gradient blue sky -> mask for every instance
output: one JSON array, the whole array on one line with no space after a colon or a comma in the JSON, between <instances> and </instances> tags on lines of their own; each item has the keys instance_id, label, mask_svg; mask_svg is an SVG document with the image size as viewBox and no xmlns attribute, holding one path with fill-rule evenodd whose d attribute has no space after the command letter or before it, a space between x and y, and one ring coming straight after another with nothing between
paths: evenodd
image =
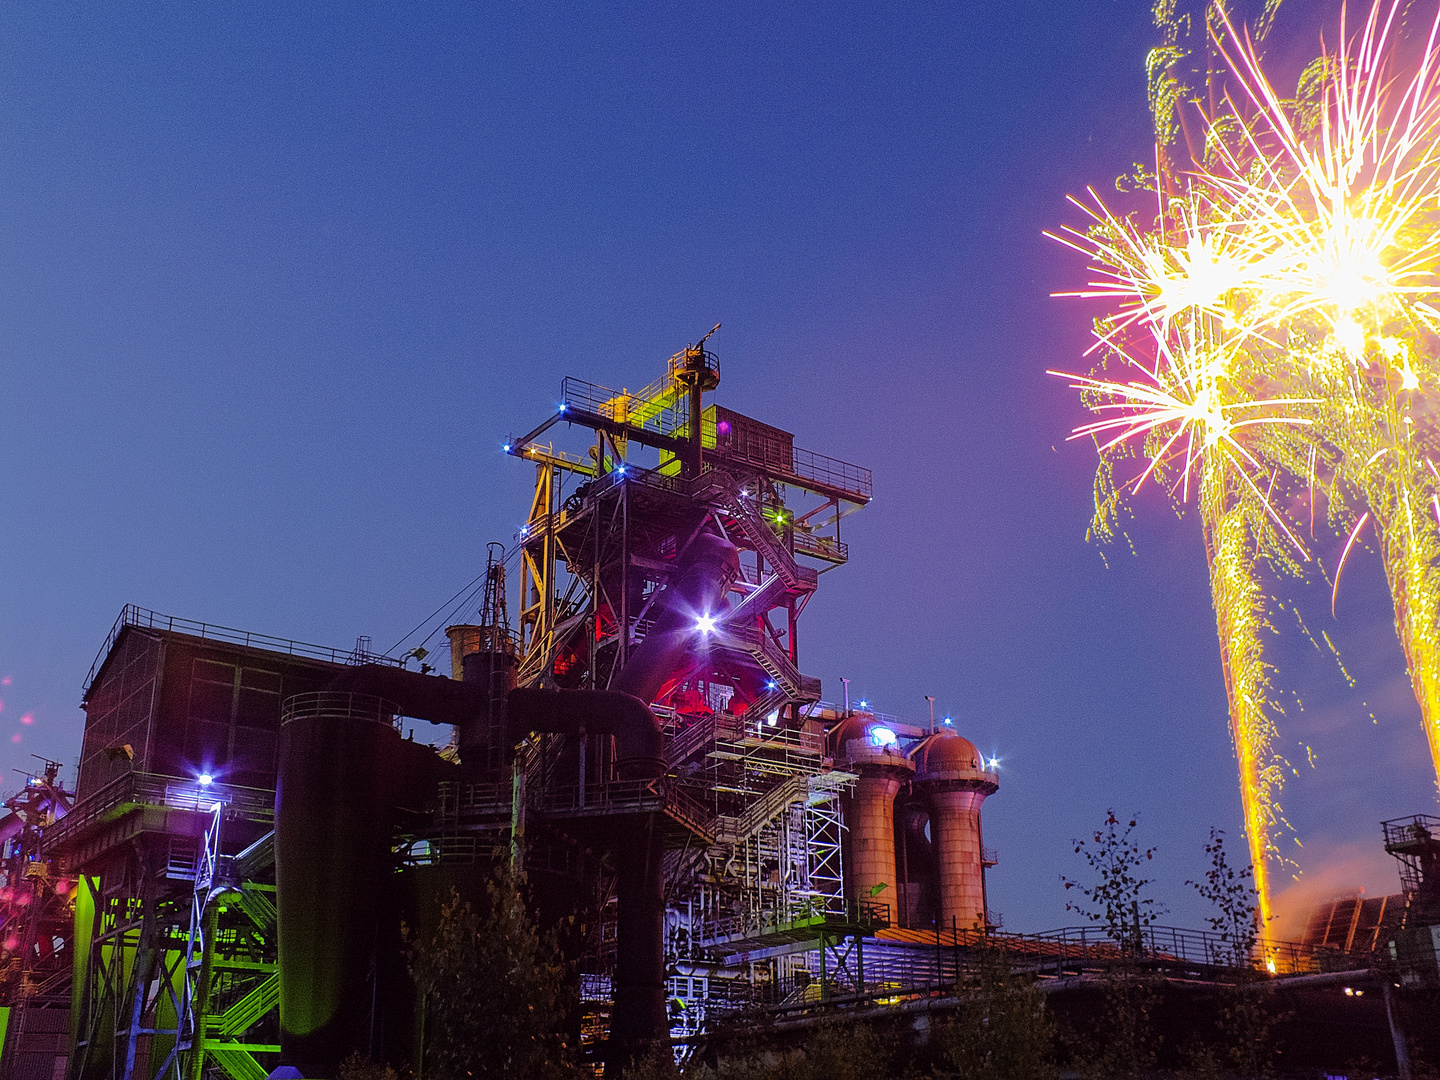
<instances>
[{"instance_id":1,"label":"gradient blue sky","mask_svg":"<svg viewBox=\"0 0 1440 1080\"><path fill-rule=\"evenodd\" d=\"M1071 393L1043 369L1081 365L1087 313L1047 294L1083 280L1083 265L1040 233L1075 217L1063 195L1112 178L1149 153L1142 61L1154 33L1143 1L997 4L618 4L10 5L0 12L0 669L0 764L26 769L34 752L74 763L81 733L80 683L122 603L304 640L388 645L477 572L487 540L508 540L525 513L532 472L499 449L550 411L567 373L616 386L648 383L672 352L720 321L721 403L796 432L798 445L874 467L876 502L846 523L852 564L827 576L802 625L803 665L838 696L840 675L883 710L921 718L929 693L980 746L1003 757L1003 787L986 806L986 841L1001 851L990 900L1015 930L1066 924L1060 874L1080 871L1070 845L1112 807L1140 813L1172 924L1198 925L1203 914L1182 884L1203 871L1202 843L1211 824L1238 831L1238 797L1198 527L1154 500L1138 507L1132 538L1102 554L1085 543L1093 449L1063 439L1080 414ZM1324 588L1302 593L1302 610L1339 643L1356 688L1294 632L1276 638L1281 681L1304 697L1284 721L1284 750L1297 765L1285 805L1305 848L1286 843L1319 889L1398 887L1377 835L1380 818L1433 809L1433 781L1373 555L1354 560L1333 622ZM1299 9L1282 28L1306 53L1315 34Z\"/></svg>"}]
</instances>

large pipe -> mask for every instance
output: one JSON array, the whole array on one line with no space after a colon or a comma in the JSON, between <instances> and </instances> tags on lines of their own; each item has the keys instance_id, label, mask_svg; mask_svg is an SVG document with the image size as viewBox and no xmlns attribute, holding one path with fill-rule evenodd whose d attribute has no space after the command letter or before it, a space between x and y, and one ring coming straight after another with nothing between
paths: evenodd
<instances>
[{"instance_id":1,"label":"large pipe","mask_svg":"<svg viewBox=\"0 0 1440 1080\"><path fill-rule=\"evenodd\" d=\"M328 691L364 693L384 698L397 706L401 715L438 724L464 725L483 714L488 704L488 689L467 681L460 681L378 664L363 664L346 668L327 685Z\"/></svg>"},{"instance_id":2,"label":"large pipe","mask_svg":"<svg viewBox=\"0 0 1440 1080\"><path fill-rule=\"evenodd\" d=\"M617 739L617 767L624 779L650 779L664 772L663 734L659 722L643 700L629 693L618 691L556 690L519 688L511 691L508 701L508 720L511 735L517 739L530 732L611 735Z\"/></svg>"},{"instance_id":3,"label":"large pipe","mask_svg":"<svg viewBox=\"0 0 1440 1080\"><path fill-rule=\"evenodd\" d=\"M940 732L925 739L910 754L917 770L913 787L927 799L930 807L931 835L936 857L938 917L942 927L984 928L987 924L983 847L980 818L981 804L999 788L996 773L984 771L982 758L971 741L950 732Z\"/></svg>"},{"instance_id":4,"label":"large pipe","mask_svg":"<svg viewBox=\"0 0 1440 1080\"><path fill-rule=\"evenodd\" d=\"M20 816L12 812L0 819L0 846L23 830L24 822Z\"/></svg>"}]
</instances>

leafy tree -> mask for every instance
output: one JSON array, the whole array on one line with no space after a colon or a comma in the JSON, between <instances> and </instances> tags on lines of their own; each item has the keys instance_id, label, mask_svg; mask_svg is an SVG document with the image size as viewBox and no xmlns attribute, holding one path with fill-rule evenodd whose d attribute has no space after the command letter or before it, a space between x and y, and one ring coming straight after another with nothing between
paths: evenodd
<instances>
[{"instance_id":1,"label":"leafy tree","mask_svg":"<svg viewBox=\"0 0 1440 1080\"><path fill-rule=\"evenodd\" d=\"M1253 882L1253 869L1249 864L1238 870L1228 864L1223 829L1212 828L1205 849L1211 863L1203 881L1186 882L1214 907L1207 921L1219 939L1216 961L1234 969L1235 982L1223 988L1214 1046L1194 1048L1191 1059L1196 1071L1210 1075L1231 1073L1245 1077L1267 1076L1274 1063L1272 1030L1276 1021L1269 978L1256 968L1259 927L1257 916L1257 895Z\"/></svg>"},{"instance_id":2,"label":"leafy tree","mask_svg":"<svg viewBox=\"0 0 1440 1080\"><path fill-rule=\"evenodd\" d=\"M1066 890L1077 889L1081 897L1067 902L1067 908L1100 925L1119 948L1108 964L1103 1010L1095 1029L1079 1039L1076 1056L1082 1077L1107 1080L1132 1080L1154 1066L1159 1041L1151 1021L1160 999L1155 987L1143 976L1139 965L1145 951L1144 930L1156 922L1164 908L1146 892L1155 882L1143 876L1144 865L1153 859L1156 848L1141 848L1133 836L1139 821L1133 817L1123 824L1111 809L1090 840L1074 840L1076 854L1082 855L1097 878L1088 884L1062 877Z\"/></svg>"},{"instance_id":3,"label":"leafy tree","mask_svg":"<svg viewBox=\"0 0 1440 1080\"><path fill-rule=\"evenodd\" d=\"M1155 1032L1152 1018L1159 1004L1159 994L1153 985L1142 977L1127 959L1111 970L1106 984L1102 1011L1095 1029L1080 1039L1075 1056L1080 1076L1086 1080L1134 1080L1155 1067L1160 1038Z\"/></svg>"},{"instance_id":4,"label":"leafy tree","mask_svg":"<svg viewBox=\"0 0 1440 1080\"><path fill-rule=\"evenodd\" d=\"M1140 876L1145 863L1153 859L1156 848L1141 849L1132 836L1139 822L1133 816L1123 827L1113 811L1109 810L1102 828L1095 830L1091 840L1074 840L1075 852L1082 855L1099 879L1089 885L1061 876L1066 891L1078 888L1081 898L1067 901L1066 909L1075 911L1092 922L1100 923L1111 938L1124 949L1138 955L1143 952L1143 929L1154 924L1163 912L1163 906L1145 893L1155 880Z\"/></svg>"},{"instance_id":5,"label":"leafy tree","mask_svg":"<svg viewBox=\"0 0 1440 1080\"><path fill-rule=\"evenodd\" d=\"M557 1080L578 1076L574 1051L561 1033L570 997L555 934L539 932L522 894L523 877L503 864L487 882L485 906L479 912L452 891L434 935L411 942L410 972L425 1002L425 1076L442 1080L489 1078L500 1080Z\"/></svg>"},{"instance_id":6,"label":"leafy tree","mask_svg":"<svg viewBox=\"0 0 1440 1080\"><path fill-rule=\"evenodd\" d=\"M978 987L955 1018L937 1026L934 1035L942 1060L956 1080L1053 1080L1058 1074L1054 1061L1055 1024L1047 1009L1044 998L1032 980L1013 974L1003 950L987 948L977 951Z\"/></svg>"},{"instance_id":7,"label":"leafy tree","mask_svg":"<svg viewBox=\"0 0 1440 1080\"><path fill-rule=\"evenodd\" d=\"M681 1071L675 1062L673 1053L668 1046L654 1046L647 1052L637 1056L625 1070L625 1080L679 1080Z\"/></svg>"},{"instance_id":8,"label":"leafy tree","mask_svg":"<svg viewBox=\"0 0 1440 1080\"><path fill-rule=\"evenodd\" d=\"M1188 881L1187 885L1192 887L1215 908L1207 921L1220 940L1219 962L1233 966L1250 968L1258 940L1257 904L1258 896L1253 884L1253 868L1248 865L1238 870L1229 865L1224 845L1225 830L1211 827L1209 840L1204 849L1210 860L1210 866L1202 882Z\"/></svg>"},{"instance_id":9,"label":"leafy tree","mask_svg":"<svg viewBox=\"0 0 1440 1080\"><path fill-rule=\"evenodd\" d=\"M897 1057L897 1046L894 1038L879 1031L870 1024L837 1022L819 1025L805 1042L803 1063L791 1074L796 1080L883 1080L895 1075L893 1066Z\"/></svg>"}]
</instances>

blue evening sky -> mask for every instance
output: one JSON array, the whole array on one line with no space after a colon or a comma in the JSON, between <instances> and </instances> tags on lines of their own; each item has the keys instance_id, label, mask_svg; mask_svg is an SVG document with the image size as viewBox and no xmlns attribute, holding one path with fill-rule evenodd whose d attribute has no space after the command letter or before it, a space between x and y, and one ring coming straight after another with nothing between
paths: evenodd
<instances>
[{"instance_id":1,"label":"blue evening sky","mask_svg":"<svg viewBox=\"0 0 1440 1080\"><path fill-rule=\"evenodd\" d=\"M1063 439L1082 415L1072 393L1043 370L1084 364L1088 310L1047 295L1084 280L1083 262L1040 234L1077 216L1063 196L1112 179L1150 154L1142 59L1155 34L1144 2L749 4L12 4L0 12L0 676L0 765L25 770L32 753L77 760L82 679L122 604L348 648L359 633L385 648L479 571L487 540L509 540L527 510L531 471L499 448L552 410L565 374L635 388L713 324L724 378L714 400L796 433L797 445L874 467L876 501L845 524L853 561L825 578L801 625L802 664L838 698L841 675L881 709L920 719L929 693L985 751L1003 758L1002 789L985 807L986 842L1000 851L989 894L1012 930L1069 923L1059 877L1081 871L1070 844L1113 808L1139 812L1171 923L1199 926L1203 914L1182 883L1204 871L1202 845L1211 824L1239 833L1238 797L1199 528L1154 497L1139 504L1130 537L1102 553L1085 542L1094 448ZM1330 631L1357 686L1292 630L1277 638L1278 683L1301 692L1282 723L1282 749L1296 766L1284 804L1303 846L1284 844L1319 890L1397 890L1376 823L1433 807L1433 778L1373 554L1353 558L1333 621L1325 587L1299 591L1309 624ZM1307 52L1316 32L1299 10L1282 28Z\"/></svg>"}]
</instances>

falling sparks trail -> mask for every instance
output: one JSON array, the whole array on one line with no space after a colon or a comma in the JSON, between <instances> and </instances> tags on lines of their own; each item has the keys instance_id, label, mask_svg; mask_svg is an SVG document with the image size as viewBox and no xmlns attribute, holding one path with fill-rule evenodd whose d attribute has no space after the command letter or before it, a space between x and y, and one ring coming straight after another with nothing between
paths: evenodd
<instances>
[{"instance_id":1,"label":"falling sparks trail","mask_svg":"<svg viewBox=\"0 0 1440 1080\"><path fill-rule=\"evenodd\" d=\"M1377 542L1395 606L1396 624L1440 777L1440 475L1429 455L1440 431L1426 404L1440 383L1440 361L1431 345L1440 323L1440 14L1431 21L1422 47L1400 50L1404 7L1398 0L1376 0L1357 29L1342 5L1337 49L1309 64L1292 99L1274 90L1249 32L1217 4L1208 14L1208 94L1181 86L1171 69L1185 53L1171 23L1169 45L1151 56L1151 98L1158 136L1155 173L1141 183L1155 198L1149 215L1116 212L1091 189L1073 202L1087 222L1049 235L1090 259L1087 286L1060 295L1103 304L1089 351L1097 364L1088 374L1050 373L1068 380L1095 417L1070 436L1094 441L1099 457L1093 537L1112 538L1120 508L1152 480L1177 503L1197 503L1205 540L1247 832L1263 916L1269 914L1268 865L1277 855L1281 761L1261 634L1269 628L1260 568L1304 576L1313 565L1291 508L1307 508L1309 538L1315 538L1317 486L1324 494L1326 524L1346 538L1332 584L1332 616L1345 563L1367 525ZM1169 146L1181 112L1201 100L1199 151L1178 165Z\"/></svg>"}]
</instances>

